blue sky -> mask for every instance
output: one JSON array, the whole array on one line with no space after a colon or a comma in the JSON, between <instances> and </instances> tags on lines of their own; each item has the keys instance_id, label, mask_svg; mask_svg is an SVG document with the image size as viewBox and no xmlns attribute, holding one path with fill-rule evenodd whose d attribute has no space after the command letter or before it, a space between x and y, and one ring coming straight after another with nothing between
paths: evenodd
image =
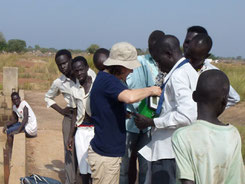
<instances>
[{"instance_id":1,"label":"blue sky","mask_svg":"<svg viewBox=\"0 0 245 184\"><path fill-rule=\"evenodd\" d=\"M211 52L217 56L241 56L245 58L245 8L245 0L181 0L173 0L169 1L159 0L123 0L119 1L113 0L92 0L88 1L76 0L0 0L0 32L2 32L7 40L12 39L22 39L26 41L28 45L33 46L37 44L43 47L53 47L59 49L63 48L82 49L86 49L90 44L95 43L102 47L109 48L115 43L121 41L126 41L131 43L138 48L147 48L147 42L149 34L156 29L163 30L165 33L174 35L179 38L181 45L183 42L187 28L193 25L202 25L207 29L214 42Z\"/></svg>"}]
</instances>

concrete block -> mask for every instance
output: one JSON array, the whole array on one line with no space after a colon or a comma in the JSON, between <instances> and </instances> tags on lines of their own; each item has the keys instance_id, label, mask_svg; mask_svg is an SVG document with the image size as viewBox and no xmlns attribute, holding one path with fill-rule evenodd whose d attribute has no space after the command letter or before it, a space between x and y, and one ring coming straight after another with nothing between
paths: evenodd
<instances>
[{"instance_id":1,"label":"concrete block","mask_svg":"<svg viewBox=\"0 0 245 184\"><path fill-rule=\"evenodd\" d=\"M3 150L5 147L6 138L6 134L4 134L2 133L3 127L0 127L0 149L1 147L0 152L0 164L1 162L0 167L0 183L3 184L4 182L4 174L3 176L4 172L3 174L4 169L4 165L3 162L4 164Z\"/></svg>"},{"instance_id":2,"label":"concrete block","mask_svg":"<svg viewBox=\"0 0 245 184\"><path fill-rule=\"evenodd\" d=\"M18 68L16 67L3 67L3 91L4 95L9 95L14 91L18 91Z\"/></svg>"},{"instance_id":3,"label":"concrete block","mask_svg":"<svg viewBox=\"0 0 245 184\"><path fill-rule=\"evenodd\" d=\"M0 96L0 103L1 105L4 101L5 103L5 100L4 96Z\"/></svg>"},{"instance_id":4,"label":"concrete block","mask_svg":"<svg viewBox=\"0 0 245 184\"><path fill-rule=\"evenodd\" d=\"M7 108L7 103L5 101L1 103L1 108Z\"/></svg>"},{"instance_id":5,"label":"concrete block","mask_svg":"<svg viewBox=\"0 0 245 184\"><path fill-rule=\"evenodd\" d=\"M21 134L16 134L14 137L13 149L12 153L11 166L12 166L10 172L9 180L9 184L16 184L20 182L20 177L24 177L26 174L26 149L25 138L25 134L23 133L19 133Z\"/></svg>"},{"instance_id":6,"label":"concrete block","mask_svg":"<svg viewBox=\"0 0 245 184\"><path fill-rule=\"evenodd\" d=\"M4 108L0 108L0 115L4 115Z\"/></svg>"},{"instance_id":7,"label":"concrete block","mask_svg":"<svg viewBox=\"0 0 245 184\"><path fill-rule=\"evenodd\" d=\"M25 98L24 90L19 90L19 95L21 99L22 100L26 99Z\"/></svg>"},{"instance_id":8,"label":"concrete block","mask_svg":"<svg viewBox=\"0 0 245 184\"><path fill-rule=\"evenodd\" d=\"M0 115L4 115L4 108L0 108Z\"/></svg>"},{"instance_id":9,"label":"concrete block","mask_svg":"<svg viewBox=\"0 0 245 184\"><path fill-rule=\"evenodd\" d=\"M4 114L8 116L12 115L12 109L5 109L4 112Z\"/></svg>"},{"instance_id":10,"label":"concrete block","mask_svg":"<svg viewBox=\"0 0 245 184\"><path fill-rule=\"evenodd\" d=\"M12 103L11 96L5 96L5 101L7 105L7 107L8 109L12 109Z\"/></svg>"},{"instance_id":11,"label":"concrete block","mask_svg":"<svg viewBox=\"0 0 245 184\"><path fill-rule=\"evenodd\" d=\"M2 121L7 121L8 120L8 116L6 115L2 115Z\"/></svg>"}]
</instances>

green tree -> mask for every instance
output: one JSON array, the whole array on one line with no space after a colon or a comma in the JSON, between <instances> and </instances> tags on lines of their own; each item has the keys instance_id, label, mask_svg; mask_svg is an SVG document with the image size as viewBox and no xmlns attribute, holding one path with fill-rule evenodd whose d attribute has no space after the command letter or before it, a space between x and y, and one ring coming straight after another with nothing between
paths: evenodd
<instances>
[{"instance_id":1,"label":"green tree","mask_svg":"<svg viewBox=\"0 0 245 184\"><path fill-rule=\"evenodd\" d=\"M210 56L207 58L214 60L218 59L220 58L214 55L215 54L210 53Z\"/></svg>"},{"instance_id":2,"label":"green tree","mask_svg":"<svg viewBox=\"0 0 245 184\"><path fill-rule=\"evenodd\" d=\"M39 45L35 45L34 47L36 51L41 49L41 48Z\"/></svg>"},{"instance_id":3,"label":"green tree","mask_svg":"<svg viewBox=\"0 0 245 184\"><path fill-rule=\"evenodd\" d=\"M242 60L242 56L237 56L236 59L238 60Z\"/></svg>"},{"instance_id":4,"label":"green tree","mask_svg":"<svg viewBox=\"0 0 245 184\"><path fill-rule=\"evenodd\" d=\"M0 32L0 52L6 50L7 44L4 36L2 32Z\"/></svg>"},{"instance_id":5,"label":"green tree","mask_svg":"<svg viewBox=\"0 0 245 184\"><path fill-rule=\"evenodd\" d=\"M27 49L29 51L33 51L34 49L32 46L28 46Z\"/></svg>"},{"instance_id":6,"label":"green tree","mask_svg":"<svg viewBox=\"0 0 245 184\"><path fill-rule=\"evenodd\" d=\"M94 54L95 53L98 48L99 50L99 46L96 44L92 44L85 50L88 52L92 54Z\"/></svg>"},{"instance_id":7,"label":"green tree","mask_svg":"<svg viewBox=\"0 0 245 184\"><path fill-rule=\"evenodd\" d=\"M12 39L8 41L7 51L8 50L10 52L16 52L18 53L26 51L26 42L23 40L16 39Z\"/></svg>"}]
</instances>

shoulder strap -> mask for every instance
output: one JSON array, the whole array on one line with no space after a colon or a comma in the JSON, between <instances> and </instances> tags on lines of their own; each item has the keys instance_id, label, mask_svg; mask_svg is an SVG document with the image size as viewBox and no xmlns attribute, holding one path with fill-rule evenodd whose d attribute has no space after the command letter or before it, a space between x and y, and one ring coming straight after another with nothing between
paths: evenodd
<instances>
[{"instance_id":1,"label":"shoulder strap","mask_svg":"<svg viewBox=\"0 0 245 184\"><path fill-rule=\"evenodd\" d=\"M160 114L162 109L162 105L164 101L164 95L165 87L168 81L176 69L179 68L185 64L189 62L190 61L186 59L184 60L176 67L168 78L163 84L161 87L162 91L162 94L161 94L157 108L155 112L155 115L158 117Z\"/></svg>"}]
</instances>

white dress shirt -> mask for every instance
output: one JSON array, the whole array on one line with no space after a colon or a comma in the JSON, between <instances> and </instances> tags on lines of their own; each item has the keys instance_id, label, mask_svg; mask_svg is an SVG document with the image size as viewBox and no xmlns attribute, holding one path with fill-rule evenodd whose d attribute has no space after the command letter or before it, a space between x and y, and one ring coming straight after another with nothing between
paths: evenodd
<instances>
[{"instance_id":1,"label":"white dress shirt","mask_svg":"<svg viewBox=\"0 0 245 184\"><path fill-rule=\"evenodd\" d=\"M53 82L50 88L46 94L45 95L45 100L47 104L47 107L49 107L56 103L54 99L54 98L60 94L62 94L63 95L65 100L67 104L67 107L71 107L74 108L76 107L73 97L72 99L72 94L71 89L75 84L72 80L68 78L64 75L61 75L60 77L53 81Z\"/></svg>"},{"instance_id":2,"label":"white dress shirt","mask_svg":"<svg viewBox=\"0 0 245 184\"><path fill-rule=\"evenodd\" d=\"M226 108L230 108L228 107L233 106L240 101L240 97L239 95L231 85L230 84L230 88L228 96L228 101L226 107ZM204 64L200 71L197 73L201 74L203 72L207 70L214 69L220 70L219 69L210 63L210 59L206 59L204 62Z\"/></svg>"},{"instance_id":3,"label":"white dress shirt","mask_svg":"<svg viewBox=\"0 0 245 184\"><path fill-rule=\"evenodd\" d=\"M45 100L47 104L47 107L49 107L56 103L54 99L57 96L61 93L64 97L64 98L67 103L67 107L69 107L76 108L76 104L74 99L72 95L73 94L72 90L74 90L75 83L70 79L65 76L66 75L61 75L60 77L53 81L53 82L50 88L46 94L45 95ZM89 68L88 73L92 78L96 76L95 72Z\"/></svg>"},{"instance_id":4,"label":"white dress shirt","mask_svg":"<svg viewBox=\"0 0 245 184\"><path fill-rule=\"evenodd\" d=\"M172 148L171 141L171 137L174 131L179 127L188 125L197 118L197 104L193 101L192 96L193 91L195 90L198 78L198 74L194 68L188 62L179 68L175 69L185 58L181 58L174 66L165 78L166 83L164 95L164 100L161 113L159 117L153 119L155 126L152 132L152 141L142 148L139 152L146 160L151 161L156 161L162 159L169 159L174 158L174 154Z\"/></svg>"},{"instance_id":5,"label":"white dress shirt","mask_svg":"<svg viewBox=\"0 0 245 184\"><path fill-rule=\"evenodd\" d=\"M72 87L72 94L76 104L77 108L76 126L78 126L82 124L85 117L85 112L87 112L87 107L88 108L89 108L89 105L86 104L90 102L88 101L90 93L92 86L96 76L96 73L94 76L92 72L88 72L88 75L91 76L92 80L92 84L91 85L88 93L86 95L85 92L84 87L80 85L79 81L77 79L75 86ZM87 115L88 113L89 115L90 109L88 109L89 113L88 111ZM93 71L92 69L91 71Z\"/></svg>"}]
</instances>

